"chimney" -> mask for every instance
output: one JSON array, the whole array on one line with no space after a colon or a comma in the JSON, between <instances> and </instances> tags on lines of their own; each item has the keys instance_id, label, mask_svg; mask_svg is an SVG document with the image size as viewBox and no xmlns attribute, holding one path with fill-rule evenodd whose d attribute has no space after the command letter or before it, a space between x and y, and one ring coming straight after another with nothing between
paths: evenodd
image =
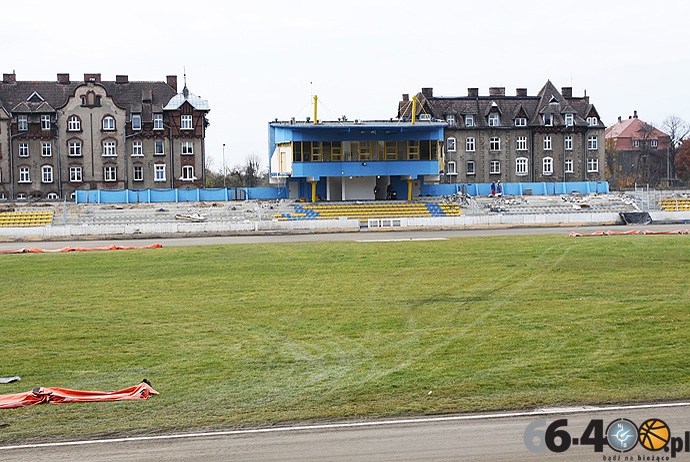
<instances>
[{"instance_id":1,"label":"chimney","mask_svg":"<svg viewBox=\"0 0 690 462\"><path fill-rule=\"evenodd\" d=\"M521 97L526 97L527 95L527 89L525 88L517 88L516 91L516 96Z\"/></svg>"},{"instance_id":2,"label":"chimney","mask_svg":"<svg viewBox=\"0 0 690 462\"><path fill-rule=\"evenodd\" d=\"M636 120L638 117L637 110L634 110L634 114L633 116Z\"/></svg>"},{"instance_id":3,"label":"chimney","mask_svg":"<svg viewBox=\"0 0 690 462\"><path fill-rule=\"evenodd\" d=\"M14 72L11 74L3 74L3 83L16 84L16 75Z\"/></svg>"},{"instance_id":4,"label":"chimney","mask_svg":"<svg viewBox=\"0 0 690 462\"><path fill-rule=\"evenodd\" d=\"M622 117L620 116L618 116L618 123L621 123L622 121Z\"/></svg>"},{"instance_id":5,"label":"chimney","mask_svg":"<svg viewBox=\"0 0 690 462\"><path fill-rule=\"evenodd\" d=\"M567 99L573 98L572 97L572 87L562 87L561 92L563 97Z\"/></svg>"},{"instance_id":6,"label":"chimney","mask_svg":"<svg viewBox=\"0 0 690 462\"><path fill-rule=\"evenodd\" d=\"M168 75L167 78L167 83L176 93L177 91L177 76L175 75Z\"/></svg>"},{"instance_id":7,"label":"chimney","mask_svg":"<svg viewBox=\"0 0 690 462\"><path fill-rule=\"evenodd\" d=\"M116 83L119 84L123 84L128 83L128 76L126 75L116 75Z\"/></svg>"},{"instance_id":8,"label":"chimney","mask_svg":"<svg viewBox=\"0 0 690 462\"><path fill-rule=\"evenodd\" d=\"M70 78L68 73L58 73L57 76L57 82L61 84L69 84L70 82Z\"/></svg>"},{"instance_id":9,"label":"chimney","mask_svg":"<svg viewBox=\"0 0 690 462\"><path fill-rule=\"evenodd\" d=\"M93 81L99 83L101 82L101 74L99 73L85 73L84 76L84 81L86 82Z\"/></svg>"},{"instance_id":10,"label":"chimney","mask_svg":"<svg viewBox=\"0 0 690 462\"><path fill-rule=\"evenodd\" d=\"M433 88L422 88L422 95L425 97L429 98L433 97Z\"/></svg>"},{"instance_id":11,"label":"chimney","mask_svg":"<svg viewBox=\"0 0 690 462\"><path fill-rule=\"evenodd\" d=\"M489 90L489 95L492 96L505 96L505 87L490 87Z\"/></svg>"},{"instance_id":12,"label":"chimney","mask_svg":"<svg viewBox=\"0 0 690 462\"><path fill-rule=\"evenodd\" d=\"M402 94L402 101L404 102L408 102L409 100L409 94Z\"/></svg>"},{"instance_id":13,"label":"chimney","mask_svg":"<svg viewBox=\"0 0 690 462\"><path fill-rule=\"evenodd\" d=\"M477 97L479 96L479 92L478 88L468 88L468 97Z\"/></svg>"}]
</instances>

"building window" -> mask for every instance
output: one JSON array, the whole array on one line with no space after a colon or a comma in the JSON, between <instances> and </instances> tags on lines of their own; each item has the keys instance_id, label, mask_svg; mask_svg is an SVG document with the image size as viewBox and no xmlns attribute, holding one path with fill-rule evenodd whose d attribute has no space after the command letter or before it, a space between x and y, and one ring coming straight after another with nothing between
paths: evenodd
<instances>
[{"instance_id":1,"label":"building window","mask_svg":"<svg viewBox=\"0 0 690 462\"><path fill-rule=\"evenodd\" d=\"M20 144L19 142L19 151L18 153L19 157L29 157L29 144L25 142L21 142Z\"/></svg>"},{"instance_id":2,"label":"building window","mask_svg":"<svg viewBox=\"0 0 690 462\"><path fill-rule=\"evenodd\" d=\"M490 163L490 174L499 174L501 173L500 168L500 161L496 160L492 160Z\"/></svg>"},{"instance_id":3,"label":"building window","mask_svg":"<svg viewBox=\"0 0 690 462\"><path fill-rule=\"evenodd\" d=\"M30 176L30 171L29 167L20 167L19 170L19 178L18 182L21 183L31 183Z\"/></svg>"},{"instance_id":4,"label":"building window","mask_svg":"<svg viewBox=\"0 0 690 462\"><path fill-rule=\"evenodd\" d=\"M27 131L28 129L28 116L26 115L18 115L17 119L18 123L18 130L21 131Z\"/></svg>"},{"instance_id":5,"label":"building window","mask_svg":"<svg viewBox=\"0 0 690 462\"><path fill-rule=\"evenodd\" d=\"M523 127L527 125L527 119L522 117L519 117L515 119L515 126L518 127Z\"/></svg>"},{"instance_id":6,"label":"building window","mask_svg":"<svg viewBox=\"0 0 690 462\"><path fill-rule=\"evenodd\" d=\"M141 130L142 126L141 125L141 115L139 114L132 114L131 117L132 130Z\"/></svg>"},{"instance_id":7,"label":"building window","mask_svg":"<svg viewBox=\"0 0 690 462\"><path fill-rule=\"evenodd\" d=\"M447 122L450 127L454 127L456 126L456 122L455 115L451 114L447 114L445 117L446 122Z\"/></svg>"},{"instance_id":8,"label":"building window","mask_svg":"<svg viewBox=\"0 0 690 462\"><path fill-rule=\"evenodd\" d=\"M466 167L467 175L475 175L475 162L473 161L467 161Z\"/></svg>"},{"instance_id":9,"label":"building window","mask_svg":"<svg viewBox=\"0 0 690 462\"><path fill-rule=\"evenodd\" d=\"M56 192L51 192L47 194L46 199L49 200L55 200L59 199L59 197Z\"/></svg>"},{"instance_id":10,"label":"building window","mask_svg":"<svg viewBox=\"0 0 690 462\"><path fill-rule=\"evenodd\" d=\"M454 137L450 137L447 141L447 152L456 152L456 140Z\"/></svg>"},{"instance_id":11,"label":"building window","mask_svg":"<svg viewBox=\"0 0 690 462\"><path fill-rule=\"evenodd\" d=\"M69 170L70 178L70 182L74 183L78 183L82 182L82 167L70 167Z\"/></svg>"},{"instance_id":12,"label":"building window","mask_svg":"<svg viewBox=\"0 0 690 462\"><path fill-rule=\"evenodd\" d=\"M553 126L553 118L552 114L548 113L546 113L543 115L544 125L547 126Z\"/></svg>"},{"instance_id":13,"label":"building window","mask_svg":"<svg viewBox=\"0 0 690 462\"><path fill-rule=\"evenodd\" d=\"M658 140L654 139L650 140L650 143L651 147L656 148L658 145Z\"/></svg>"},{"instance_id":14,"label":"building window","mask_svg":"<svg viewBox=\"0 0 690 462\"><path fill-rule=\"evenodd\" d=\"M564 172L567 173L573 173L574 171L574 164L573 159L565 159L564 166Z\"/></svg>"},{"instance_id":15,"label":"building window","mask_svg":"<svg viewBox=\"0 0 690 462\"><path fill-rule=\"evenodd\" d=\"M117 181L117 170L116 166L105 166L104 169L104 181L109 182L113 182Z\"/></svg>"},{"instance_id":16,"label":"building window","mask_svg":"<svg viewBox=\"0 0 690 462\"><path fill-rule=\"evenodd\" d=\"M49 130L51 127L51 120L50 115L42 115L41 118L41 129L44 130Z\"/></svg>"},{"instance_id":17,"label":"building window","mask_svg":"<svg viewBox=\"0 0 690 462\"><path fill-rule=\"evenodd\" d=\"M473 114L468 114L464 116L464 122L466 127L474 127L474 118Z\"/></svg>"},{"instance_id":18,"label":"building window","mask_svg":"<svg viewBox=\"0 0 690 462\"><path fill-rule=\"evenodd\" d=\"M588 158L587 161L587 169L588 173L598 172L599 168L598 167L598 158Z\"/></svg>"},{"instance_id":19,"label":"building window","mask_svg":"<svg viewBox=\"0 0 690 462\"><path fill-rule=\"evenodd\" d=\"M522 176L527 175L528 171L528 159L525 157L520 157L516 158L516 175Z\"/></svg>"},{"instance_id":20,"label":"building window","mask_svg":"<svg viewBox=\"0 0 690 462\"><path fill-rule=\"evenodd\" d=\"M551 157L545 157L543 160L543 175L552 175L553 173L553 158Z\"/></svg>"},{"instance_id":21,"label":"building window","mask_svg":"<svg viewBox=\"0 0 690 462\"><path fill-rule=\"evenodd\" d=\"M163 123L163 114L154 114L153 117L153 129L156 130L161 130L164 128Z\"/></svg>"},{"instance_id":22,"label":"building window","mask_svg":"<svg viewBox=\"0 0 690 462\"><path fill-rule=\"evenodd\" d=\"M569 127L574 125L574 114L570 113L566 114L565 115L565 125Z\"/></svg>"},{"instance_id":23,"label":"building window","mask_svg":"<svg viewBox=\"0 0 690 462\"><path fill-rule=\"evenodd\" d=\"M488 125L491 127L495 127L500 126L500 115L497 113L490 113L488 119Z\"/></svg>"},{"instance_id":24,"label":"building window","mask_svg":"<svg viewBox=\"0 0 690 462\"><path fill-rule=\"evenodd\" d=\"M164 145L163 141L155 141L154 149L155 147L154 154L157 155L163 155L164 153Z\"/></svg>"},{"instance_id":25,"label":"building window","mask_svg":"<svg viewBox=\"0 0 690 462\"><path fill-rule=\"evenodd\" d=\"M141 141L134 141L132 144L132 156L135 157L141 157L143 156L143 152L142 143Z\"/></svg>"},{"instance_id":26,"label":"building window","mask_svg":"<svg viewBox=\"0 0 690 462\"><path fill-rule=\"evenodd\" d=\"M596 117L587 117L587 125L590 126L597 126L598 124L598 118Z\"/></svg>"},{"instance_id":27,"label":"building window","mask_svg":"<svg viewBox=\"0 0 690 462\"><path fill-rule=\"evenodd\" d=\"M183 141L181 144L181 154L184 155L193 155L193 142L191 141Z\"/></svg>"},{"instance_id":28,"label":"building window","mask_svg":"<svg viewBox=\"0 0 690 462\"><path fill-rule=\"evenodd\" d=\"M80 141L70 141L68 145L69 149L69 156L81 156L82 154L81 148L82 146Z\"/></svg>"},{"instance_id":29,"label":"building window","mask_svg":"<svg viewBox=\"0 0 690 462\"><path fill-rule=\"evenodd\" d=\"M42 156L44 157L48 157L52 156L52 146L50 142L42 142Z\"/></svg>"},{"instance_id":30,"label":"building window","mask_svg":"<svg viewBox=\"0 0 690 462\"><path fill-rule=\"evenodd\" d=\"M196 179L194 175L194 167L190 165L187 165L182 167L182 175L181 180L186 181L192 181Z\"/></svg>"},{"instance_id":31,"label":"building window","mask_svg":"<svg viewBox=\"0 0 690 462\"><path fill-rule=\"evenodd\" d=\"M456 161L449 161L447 165L447 174L450 175L457 175Z\"/></svg>"},{"instance_id":32,"label":"building window","mask_svg":"<svg viewBox=\"0 0 690 462\"><path fill-rule=\"evenodd\" d=\"M51 166L42 166L42 183L52 183L53 181L53 167Z\"/></svg>"},{"instance_id":33,"label":"building window","mask_svg":"<svg viewBox=\"0 0 690 462\"><path fill-rule=\"evenodd\" d=\"M598 137L595 135L588 137L588 141L587 146L588 144L588 150L597 150L598 148Z\"/></svg>"},{"instance_id":34,"label":"building window","mask_svg":"<svg viewBox=\"0 0 690 462\"><path fill-rule=\"evenodd\" d=\"M543 140L544 151L545 150L552 150L552 141L551 136L547 135L546 135Z\"/></svg>"},{"instance_id":35,"label":"building window","mask_svg":"<svg viewBox=\"0 0 690 462\"><path fill-rule=\"evenodd\" d=\"M500 138L498 137L491 137L490 140L490 150L493 151L500 151Z\"/></svg>"},{"instance_id":36,"label":"building window","mask_svg":"<svg viewBox=\"0 0 690 462\"><path fill-rule=\"evenodd\" d=\"M68 118L68 131L80 131L81 129L81 122L78 116L74 115Z\"/></svg>"},{"instance_id":37,"label":"building window","mask_svg":"<svg viewBox=\"0 0 690 462\"><path fill-rule=\"evenodd\" d=\"M183 129L191 129L193 128L192 123L192 115L182 115L181 118L181 124L180 128Z\"/></svg>"},{"instance_id":38,"label":"building window","mask_svg":"<svg viewBox=\"0 0 690 462\"><path fill-rule=\"evenodd\" d=\"M573 139L571 135L567 135L564 139L564 149L567 150L572 150L573 148Z\"/></svg>"},{"instance_id":39,"label":"building window","mask_svg":"<svg viewBox=\"0 0 690 462\"><path fill-rule=\"evenodd\" d=\"M526 151L527 149L527 137L525 136L518 136L516 139L516 150L519 151Z\"/></svg>"},{"instance_id":40,"label":"building window","mask_svg":"<svg viewBox=\"0 0 690 462\"><path fill-rule=\"evenodd\" d=\"M139 165L135 165L134 167L133 165L133 181L143 181L143 166Z\"/></svg>"},{"instance_id":41,"label":"building window","mask_svg":"<svg viewBox=\"0 0 690 462\"><path fill-rule=\"evenodd\" d=\"M163 182L166 180L165 175L165 164L155 164L154 167L154 181L159 182Z\"/></svg>"},{"instance_id":42,"label":"building window","mask_svg":"<svg viewBox=\"0 0 690 462\"><path fill-rule=\"evenodd\" d=\"M103 141L103 154L101 155L109 157L116 156L116 145L115 141Z\"/></svg>"},{"instance_id":43,"label":"building window","mask_svg":"<svg viewBox=\"0 0 690 462\"><path fill-rule=\"evenodd\" d=\"M106 116L103 120L103 130L115 130L115 120L114 118L110 116Z\"/></svg>"},{"instance_id":44,"label":"building window","mask_svg":"<svg viewBox=\"0 0 690 462\"><path fill-rule=\"evenodd\" d=\"M473 137L470 137L466 138L466 151L469 152L474 152L475 150L475 138Z\"/></svg>"},{"instance_id":45,"label":"building window","mask_svg":"<svg viewBox=\"0 0 690 462\"><path fill-rule=\"evenodd\" d=\"M633 140L632 145L634 147L639 147L640 143L639 140Z\"/></svg>"}]
</instances>

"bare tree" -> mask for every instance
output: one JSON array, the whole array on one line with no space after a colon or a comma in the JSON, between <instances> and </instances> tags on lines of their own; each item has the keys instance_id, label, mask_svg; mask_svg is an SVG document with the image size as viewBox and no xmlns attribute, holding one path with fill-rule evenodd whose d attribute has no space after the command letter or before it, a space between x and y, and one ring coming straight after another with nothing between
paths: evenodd
<instances>
[{"instance_id":1,"label":"bare tree","mask_svg":"<svg viewBox=\"0 0 690 462\"><path fill-rule=\"evenodd\" d=\"M669 178L677 178L676 154L677 155L681 145L690 135L690 125L680 117L675 115L669 115L663 122L662 126L667 135L670 137L671 145L668 152Z\"/></svg>"}]
</instances>

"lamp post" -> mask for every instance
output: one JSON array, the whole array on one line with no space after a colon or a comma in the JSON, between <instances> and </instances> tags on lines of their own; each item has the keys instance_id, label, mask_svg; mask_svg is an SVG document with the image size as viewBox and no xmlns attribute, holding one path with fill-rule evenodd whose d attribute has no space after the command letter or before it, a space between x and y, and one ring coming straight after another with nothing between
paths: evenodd
<instances>
[{"instance_id":1,"label":"lamp post","mask_svg":"<svg viewBox=\"0 0 690 462\"><path fill-rule=\"evenodd\" d=\"M226 173L225 160L224 151L225 147L225 143L223 143L222 148L222 154L223 174L223 187L226 188Z\"/></svg>"}]
</instances>

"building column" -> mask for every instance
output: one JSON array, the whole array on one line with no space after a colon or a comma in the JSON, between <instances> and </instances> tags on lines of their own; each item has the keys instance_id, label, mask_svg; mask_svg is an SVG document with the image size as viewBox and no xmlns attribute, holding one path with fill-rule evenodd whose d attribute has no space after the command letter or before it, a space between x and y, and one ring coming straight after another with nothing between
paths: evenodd
<instances>
[{"instance_id":1,"label":"building column","mask_svg":"<svg viewBox=\"0 0 690 462\"><path fill-rule=\"evenodd\" d=\"M413 179L407 179L408 188L407 195L407 200L410 201L412 200L413 188Z\"/></svg>"},{"instance_id":2,"label":"building column","mask_svg":"<svg viewBox=\"0 0 690 462\"><path fill-rule=\"evenodd\" d=\"M311 202L314 203L316 202L316 197L317 197L316 193L317 185L318 182L316 181L312 181L310 182L312 187L311 190Z\"/></svg>"}]
</instances>

